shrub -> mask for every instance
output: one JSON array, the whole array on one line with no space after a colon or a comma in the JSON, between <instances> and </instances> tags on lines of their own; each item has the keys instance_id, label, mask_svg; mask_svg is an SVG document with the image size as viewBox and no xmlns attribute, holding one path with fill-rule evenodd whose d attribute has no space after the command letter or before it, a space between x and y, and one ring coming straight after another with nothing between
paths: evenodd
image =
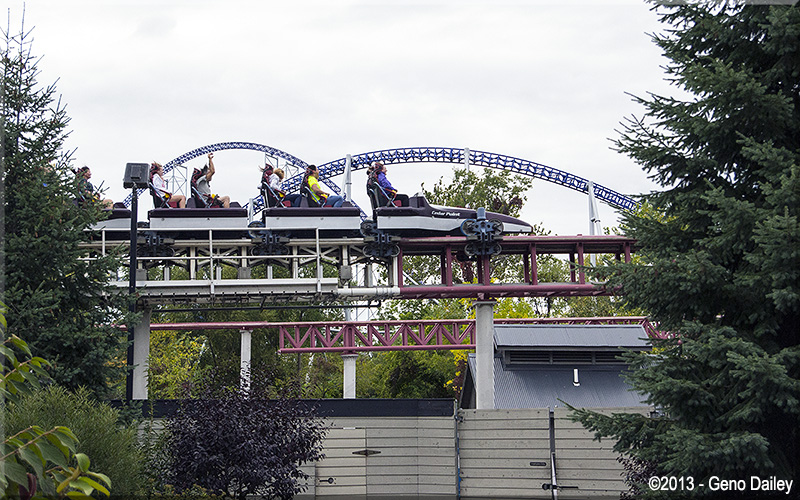
<instances>
[{"instance_id":1,"label":"shrub","mask_svg":"<svg viewBox=\"0 0 800 500\"><path fill-rule=\"evenodd\" d=\"M118 422L119 412L106 404L92 399L87 389L81 389L72 393L59 386L52 386L24 397L16 404L8 405L6 412L5 431L7 435L11 435L31 425L36 425L48 429L58 426L67 426L79 440L76 451L88 455L91 459L93 469L101 471L111 479L111 492L114 497L129 497L141 493L143 455L138 447L136 428L132 426L121 426Z\"/></svg>"},{"instance_id":2,"label":"shrub","mask_svg":"<svg viewBox=\"0 0 800 500\"><path fill-rule=\"evenodd\" d=\"M308 477L300 468L302 464L322 459L322 440L327 430L312 410L284 394L270 398L273 388L262 384L266 380L273 380L270 375L255 376L250 391L228 387L220 389L211 379L204 384L205 390L200 399L184 400L175 416L167 420L167 437L171 466L171 478L177 491L182 494L198 486L214 494L245 500L248 495L257 495L267 498L290 499L306 488L300 482Z\"/></svg>"}]
</instances>

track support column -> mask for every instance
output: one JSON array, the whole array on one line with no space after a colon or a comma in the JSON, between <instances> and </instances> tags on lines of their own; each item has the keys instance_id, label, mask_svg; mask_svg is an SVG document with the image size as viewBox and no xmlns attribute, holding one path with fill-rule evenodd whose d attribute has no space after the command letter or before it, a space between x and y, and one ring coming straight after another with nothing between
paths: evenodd
<instances>
[{"instance_id":1,"label":"track support column","mask_svg":"<svg viewBox=\"0 0 800 500\"><path fill-rule=\"evenodd\" d=\"M148 399L148 370L149 366L148 362L150 345L150 329L152 309L149 307L141 311L142 315L140 321L134 326L133 339L133 374L132 400L144 400Z\"/></svg>"},{"instance_id":2,"label":"track support column","mask_svg":"<svg viewBox=\"0 0 800 500\"><path fill-rule=\"evenodd\" d=\"M479 301L475 303L476 327L476 409L495 409L494 348L494 340L493 307L496 301L490 300L488 301Z\"/></svg>"},{"instance_id":3,"label":"track support column","mask_svg":"<svg viewBox=\"0 0 800 500\"><path fill-rule=\"evenodd\" d=\"M356 362L358 355L354 353L349 353L347 354L342 354L343 364L343 399L356 399Z\"/></svg>"},{"instance_id":4,"label":"track support column","mask_svg":"<svg viewBox=\"0 0 800 500\"><path fill-rule=\"evenodd\" d=\"M240 332L241 336L240 345L240 377L241 389L249 392L251 380L250 366L251 368L251 356L252 330L241 329Z\"/></svg>"}]
</instances>

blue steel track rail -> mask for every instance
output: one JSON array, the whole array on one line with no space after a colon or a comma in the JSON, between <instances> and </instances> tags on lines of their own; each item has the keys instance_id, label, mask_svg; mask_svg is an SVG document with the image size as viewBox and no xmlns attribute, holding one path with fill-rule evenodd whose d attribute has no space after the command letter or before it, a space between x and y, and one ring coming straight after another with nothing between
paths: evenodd
<instances>
[{"instance_id":1,"label":"blue steel track rail","mask_svg":"<svg viewBox=\"0 0 800 500\"><path fill-rule=\"evenodd\" d=\"M164 169L165 173L171 171L174 167L182 165L183 163L212 152L234 149L241 150L251 150L258 151L281 158L288 162L303 168L307 166L304 161L290 154L276 148L256 143L241 141L227 142L217 143L201 147L188 152L164 164ZM126 206L130 206L132 195L128 195L124 202ZM145 190L140 189L139 195Z\"/></svg>"},{"instance_id":2,"label":"blue steel track rail","mask_svg":"<svg viewBox=\"0 0 800 500\"><path fill-rule=\"evenodd\" d=\"M352 171L365 169L374 162L379 161L385 164L432 163L465 164L465 158L470 166L478 166L497 169L544 180L588 195L589 180L561 170L528 160L495 153L457 148L431 147L412 147L380 150L350 156ZM306 167L307 163L297 157L273 147L250 142L237 141L218 143L198 148L184 154L165 164L165 172L185 162L211 152L230 149L246 149L260 151L280 158L298 167ZM625 210L633 210L638 203L632 198L595 182L593 186L595 198L613 207ZM335 194L341 194L341 189L329 180L346 172L347 156L319 165L320 178ZM287 192L298 192L303 175L296 175L285 180L283 186ZM253 213L263 210L263 201L259 195L254 201ZM131 195L125 199L125 204L129 206Z\"/></svg>"}]
</instances>

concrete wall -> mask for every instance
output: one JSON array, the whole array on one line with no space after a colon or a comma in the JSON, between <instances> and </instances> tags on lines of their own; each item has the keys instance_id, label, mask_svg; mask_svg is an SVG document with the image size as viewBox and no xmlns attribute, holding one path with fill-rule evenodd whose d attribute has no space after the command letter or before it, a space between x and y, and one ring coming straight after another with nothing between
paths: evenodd
<instances>
[{"instance_id":1,"label":"concrete wall","mask_svg":"<svg viewBox=\"0 0 800 500\"><path fill-rule=\"evenodd\" d=\"M297 499L358 498L455 498L456 469L454 417L339 417L326 420L332 426L325 442L325 459L305 469L314 481L309 481L309 489Z\"/></svg>"},{"instance_id":2,"label":"concrete wall","mask_svg":"<svg viewBox=\"0 0 800 500\"><path fill-rule=\"evenodd\" d=\"M624 469L617 460L618 456L612 449L615 441L610 439L599 441L593 440L593 434L586 431L580 423L570 421L568 417L570 410L563 408L556 408L554 412L555 419L556 467L558 475L558 484L566 486L577 486L579 489L567 489L559 491L559 498L565 499L582 498L608 498L618 499L620 491L627 490L623 480ZM641 408L629 408L627 412L650 412ZM610 414L613 410L606 410L602 413ZM618 414L623 409L614 409Z\"/></svg>"},{"instance_id":3,"label":"concrete wall","mask_svg":"<svg viewBox=\"0 0 800 500\"><path fill-rule=\"evenodd\" d=\"M340 417L328 419L331 429L325 443L326 459L304 469L311 477L309 488L299 499L387 498L474 499L551 499L552 491L542 489L542 484L551 484L551 439L550 412L547 408L511 410L458 410L458 421L452 417ZM553 429L557 484L565 488L557 492L560 499L617 499L625 487L622 477L623 470L609 440L599 442L579 424L569 421L567 409L556 408L553 413ZM613 409L613 411L646 411L639 409Z\"/></svg>"},{"instance_id":4,"label":"concrete wall","mask_svg":"<svg viewBox=\"0 0 800 500\"><path fill-rule=\"evenodd\" d=\"M551 498L550 492L542 490L541 484L550 482L550 462L549 413L548 409L520 410L462 410L458 413L464 418L459 427L461 467L461 493L463 498ZM546 466L531 466L530 462L544 462Z\"/></svg>"}]
</instances>

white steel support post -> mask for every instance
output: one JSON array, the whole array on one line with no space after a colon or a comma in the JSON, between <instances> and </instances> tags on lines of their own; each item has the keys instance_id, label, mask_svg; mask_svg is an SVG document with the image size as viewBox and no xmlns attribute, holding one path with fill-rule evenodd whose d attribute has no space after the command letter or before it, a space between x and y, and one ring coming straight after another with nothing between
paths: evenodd
<instances>
[{"instance_id":1,"label":"white steel support post","mask_svg":"<svg viewBox=\"0 0 800 500\"><path fill-rule=\"evenodd\" d=\"M469 148L464 148L464 165L467 172L471 171L470 170L470 164L469 160L470 152Z\"/></svg>"},{"instance_id":2,"label":"white steel support post","mask_svg":"<svg viewBox=\"0 0 800 500\"><path fill-rule=\"evenodd\" d=\"M316 285L318 295L322 290L321 285L321 281L323 277L322 260L320 245L320 228L316 228L315 238L316 242L316 277L317 281Z\"/></svg>"},{"instance_id":3,"label":"white steel support post","mask_svg":"<svg viewBox=\"0 0 800 500\"><path fill-rule=\"evenodd\" d=\"M355 354L342 354L343 364L343 399L356 399L356 361L359 355Z\"/></svg>"},{"instance_id":4,"label":"white steel support post","mask_svg":"<svg viewBox=\"0 0 800 500\"><path fill-rule=\"evenodd\" d=\"M251 364L251 356L252 330L244 330L240 330L241 337L240 344L240 377L241 389L245 391L249 391L251 382L251 374L250 370Z\"/></svg>"},{"instance_id":5,"label":"white steel support post","mask_svg":"<svg viewBox=\"0 0 800 500\"><path fill-rule=\"evenodd\" d=\"M398 286L400 274L399 259L402 258L402 249L399 256L392 257L391 264L390 263L391 270L389 274L387 283L389 287L393 287Z\"/></svg>"},{"instance_id":6,"label":"white steel support post","mask_svg":"<svg viewBox=\"0 0 800 500\"><path fill-rule=\"evenodd\" d=\"M144 400L148 399L148 389L147 385L148 369L148 363L150 344L150 328L152 308L147 308L142 311L142 316L138 324L134 325L133 358L133 379L132 400Z\"/></svg>"},{"instance_id":7,"label":"white steel support post","mask_svg":"<svg viewBox=\"0 0 800 500\"><path fill-rule=\"evenodd\" d=\"M479 301L475 303L476 351L476 409L495 409L494 348L494 326L493 307L496 301Z\"/></svg>"},{"instance_id":8,"label":"white steel support post","mask_svg":"<svg viewBox=\"0 0 800 500\"><path fill-rule=\"evenodd\" d=\"M356 399L356 366L357 354L353 353L342 353L343 364L343 399ZM348 308L344 309L345 315L345 321L349 322L352 321L352 309Z\"/></svg>"},{"instance_id":9,"label":"white steel support post","mask_svg":"<svg viewBox=\"0 0 800 500\"><path fill-rule=\"evenodd\" d=\"M372 264L368 263L364 265L364 286L370 289L374 285L373 281Z\"/></svg>"},{"instance_id":10,"label":"white steel support post","mask_svg":"<svg viewBox=\"0 0 800 500\"><path fill-rule=\"evenodd\" d=\"M297 246L292 246L292 257L293 257L291 265L292 269L292 279L300 279L299 272L299 259L298 261L299 250Z\"/></svg>"},{"instance_id":11,"label":"white steel support post","mask_svg":"<svg viewBox=\"0 0 800 500\"><path fill-rule=\"evenodd\" d=\"M349 201L352 200L351 193L351 187L352 183L351 179L352 161L352 156L349 154L347 154L344 175L343 185L345 195L345 199Z\"/></svg>"},{"instance_id":12,"label":"white steel support post","mask_svg":"<svg viewBox=\"0 0 800 500\"><path fill-rule=\"evenodd\" d=\"M589 232L590 235L599 235L601 231L599 215L595 196L594 195L594 187L592 181L588 181L587 185L589 209L589 223L590 221ZM593 253L590 257L590 259L592 266L596 266L596 257Z\"/></svg>"}]
</instances>

